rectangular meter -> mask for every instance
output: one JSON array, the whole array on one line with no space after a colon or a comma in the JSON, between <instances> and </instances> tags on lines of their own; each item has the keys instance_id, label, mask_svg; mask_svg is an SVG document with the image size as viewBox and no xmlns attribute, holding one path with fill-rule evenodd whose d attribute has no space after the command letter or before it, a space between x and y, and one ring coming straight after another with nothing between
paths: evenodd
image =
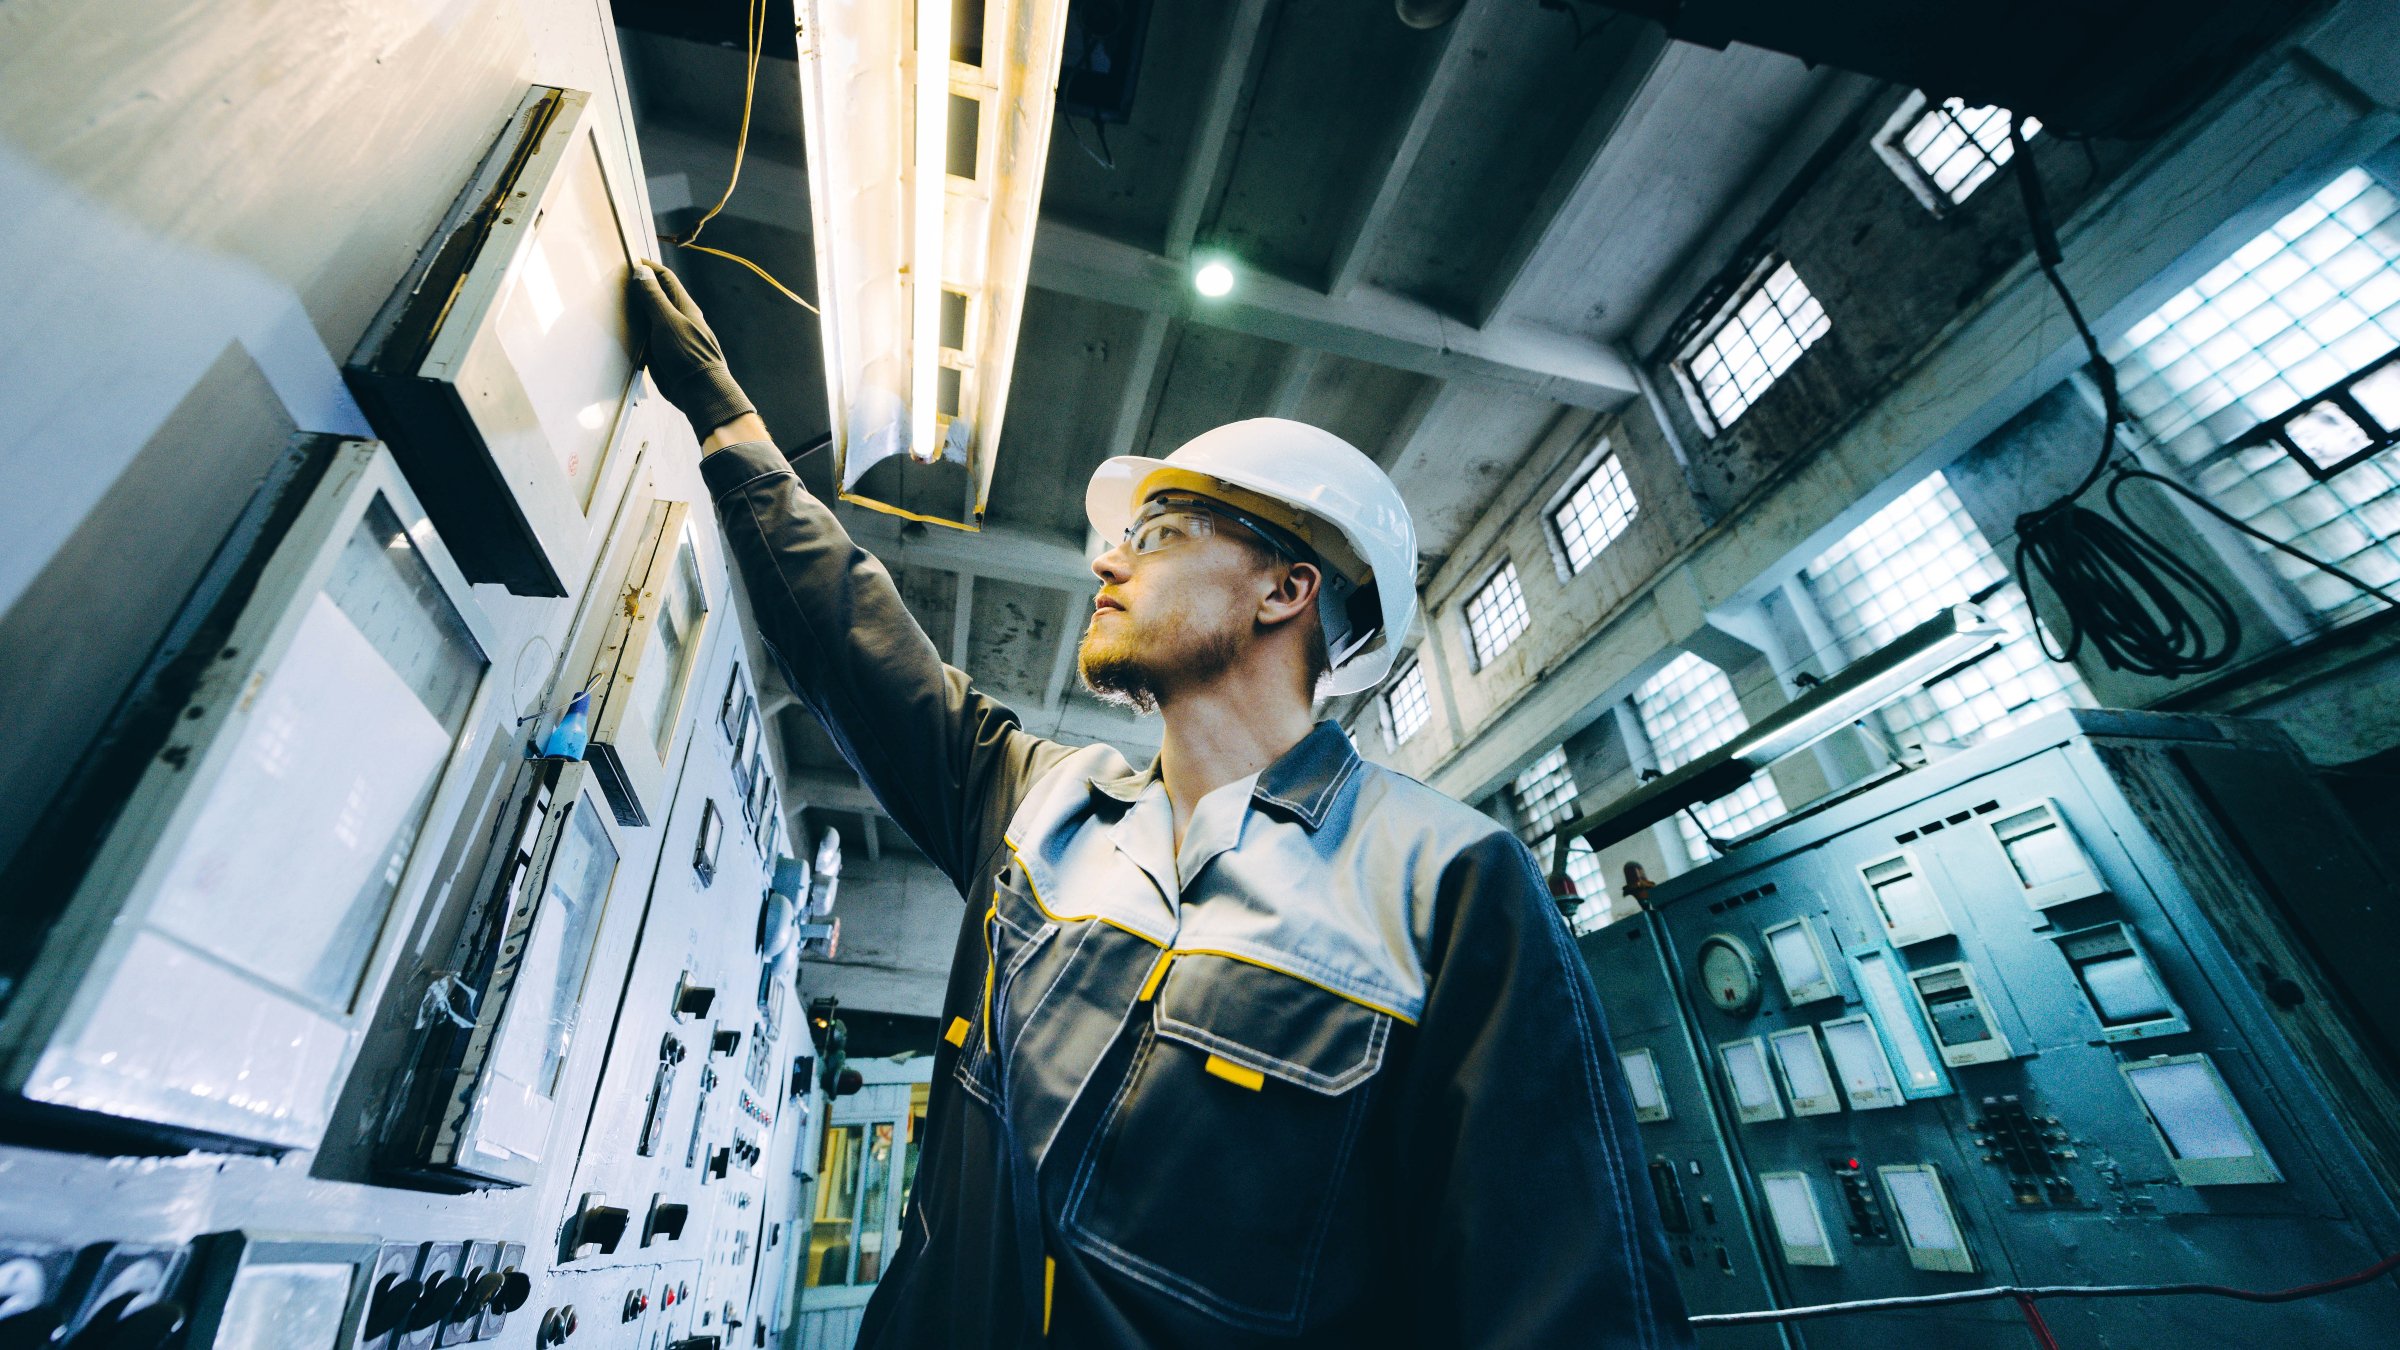
<instances>
[{"instance_id":1,"label":"rectangular meter","mask_svg":"<svg viewBox=\"0 0 2400 1350\"><path fill-rule=\"evenodd\" d=\"M1813 1027L1801 1026L1772 1033L1767 1037L1791 1101L1792 1113L1797 1116L1839 1114L1844 1096L1832 1078Z\"/></svg>"},{"instance_id":2,"label":"rectangular meter","mask_svg":"<svg viewBox=\"0 0 2400 1350\"><path fill-rule=\"evenodd\" d=\"M612 566L605 594L617 596L582 685L592 694L591 727L587 756L618 823L632 829L649 825L653 808L663 808L669 786L671 755L690 678L699 660L711 606L688 502L651 501Z\"/></svg>"},{"instance_id":3,"label":"rectangular meter","mask_svg":"<svg viewBox=\"0 0 2400 1350\"><path fill-rule=\"evenodd\" d=\"M2182 1033L2191 1026L2167 991L2163 981L2129 925L2113 922L2052 937L2099 1020L2104 1040L2125 1041Z\"/></svg>"},{"instance_id":4,"label":"rectangular meter","mask_svg":"<svg viewBox=\"0 0 2400 1350\"><path fill-rule=\"evenodd\" d=\"M621 855L609 815L590 788L588 765L552 761L532 766L530 781L516 802L507 844L486 874L484 902L462 939L464 974L478 992L465 1026L439 1020L422 1041L416 1074L424 1081L408 1118L389 1141L388 1165L400 1172L475 1187L524 1185L532 1180L544 1159L571 1054L588 1032L582 1025L585 988L606 904Z\"/></svg>"},{"instance_id":5,"label":"rectangular meter","mask_svg":"<svg viewBox=\"0 0 2400 1350\"><path fill-rule=\"evenodd\" d=\"M2279 1183L2284 1179L2211 1059L2206 1054L2185 1054L2120 1063L2120 1072L2142 1105L2157 1134L2178 1180L2188 1186Z\"/></svg>"},{"instance_id":6,"label":"rectangular meter","mask_svg":"<svg viewBox=\"0 0 2400 1350\"><path fill-rule=\"evenodd\" d=\"M290 462L290 476L262 495L174 628L183 652L143 689L106 743L144 751L125 762L122 808L98 827L89 867L78 877L0 1023L0 1083L32 1103L96 1114L176 1140L271 1151L317 1146L378 993L449 836L488 728L494 632L391 456L379 443L308 439Z\"/></svg>"},{"instance_id":7,"label":"rectangular meter","mask_svg":"<svg viewBox=\"0 0 2400 1350\"><path fill-rule=\"evenodd\" d=\"M190 1323L178 1344L194 1350L343 1350L357 1341L357 1324L363 1316L368 1273L374 1269L381 1247L370 1238L347 1239L234 1231L206 1235L194 1241L192 1268L180 1298L190 1310Z\"/></svg>"},{"instance_id":8,"label":"rectangular meter","mask_svg":"<svg viewBox=\"0 0 2400 1350\"><path fill-rule=\"evenodd\" d=\"M1786 1111L1769 1068L1761 1037L1748 1038L1721 1043L1718 1048L1722 1065L1730 1086L1739 1119L1746 1124L1785 1119Z\"/></svg>"},{"instance_id":9,"label":"rectangular meter","mask_svg":"<svg viewBox=\"0 0 2400 1350\"><path fill-rule=\"evenodd\" d=\"M1896 1062L1904 1095L1912 1099L1946 1095L1952 1088L1938 1060L1929 1028L1922 1018L1921 1005L1902 993L1899 963L1890 953L1876 946L1851 953L1851 959L1863 999L1872 1017L1873 1028L1880 1031Z\"/></svg>"},{"instance_id":10,"label":"rectangular meter","mask_svg":"<svg viewBox=\"0 0 2400 1350\"><path fill-rule=\"evenodd\" d=\"M528 93L350 359L345 375L373 425L386 436L469 578L532 596L565 596L583 578L629 468L621 415L639 379L636 342L628 327L625 292L635 248L622 231L623 196L608 174L589 94L536 85Z\"/></svg>"},{"instance_id":11,"label":"rectangular meter","mask_svg":"<svg viewBox=\"0 0 2400 1350\"><path fill-rule=\"evenodd\" d=\"M1832 1267L1838 1265L1815 1197L1813 1178L1805 1172L1762 1173L1759 1177L1760 1189L1786 1263L1799 1266Z\"/></svg>"},{"instance_id":12,"label":"rectangular meter","mask_svg":"<svg viewBox=\"0 0 2400 1350\"><path fill-rule=\"evenodd\" d=\"M2002 1061L2012 1058L2014 1054L1989 1005L1981 994L1971 966L1961 961L1915 971L1909 976L1946 1064L1954 1067Z\"/></svg>"},{"instance_id":13,"label":"rectangular meter","mask_svg":"<svg viewBox=\"0 0 2400 1350\"><path fill-rule=\"evenodd\" d=\"M1858 870L1879 921L1895 946L1906 946L1952 934L1953 927L1914 852L1905 850L1864 864Z\"/></svg>"},{"instance_id":14,"label":"rectangular meter","mask_svg":"<svg viewBox=\"0 0 2400 1350\"><path fill-rule=\"evenodd\" d=\"M1825 1047L1830 1054L1844 1096L1854 1111L1899 1107L1905 1099L1873 1022L1863 1014L1826 1022L1822 1028Z\"/></svg>"},{"instance_id":15,"label":"rectangular meter","mask_svg":"<svg viewBox=\"0 0 2400 1350\"><path fill-rule=\"evenodd\" d=\"M2038 910L2106 893L2107 888L2075 837L2056 801L2048 798L1992 820L1989 824L2028 907Z\"/></svg>"},{"instance_id":16,"label":"rectangular meter","mask_svg":"<svg viewBox=\"0 0 2400 1350\"><path fill-rule=\"evenodd\" d=\"M1795 1007L1837 996L1839 991L1814 924L1804 916L1762 930L1762 939L1776 968L1789 1004Z\"/></svg>"},{"instance_id":17,"label":"rectangular meter","mask_svg":"<svg viewBox=\"0 0 2400 1350\"><path fill-rule=\"evenodd\" d=\"M1671 1110L1663 1088L1663 1083L1652 1051L1647 1048L1639 1047L1620 1052L1619 1059L1634 1107L1637 1121L1644 1123L1655 1123L1670 1119Z\"/></svg>"},{"instance_id":18,"label":"rectangular meter","mask_svg":"<svg viewBox=\"0 0 2400 1350\"><path fill-rule=\"evenodd\" d=\"M1899 1223L1901 1237L1913 1268L1945 1273L1973 1273L1976 1265L1938 1170L1927 1164L1880 1165L1877 1170Z\"/></svg>"}]
</instances>

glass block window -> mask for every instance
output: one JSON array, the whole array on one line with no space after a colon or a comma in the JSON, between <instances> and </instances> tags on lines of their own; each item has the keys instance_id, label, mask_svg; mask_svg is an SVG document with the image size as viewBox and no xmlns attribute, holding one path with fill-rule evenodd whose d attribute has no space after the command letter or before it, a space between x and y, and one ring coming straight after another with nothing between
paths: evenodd
<instances>
[{"instance_id":1,"label":"glass block window","mask_svg":"<svg viewBox=\"0 0 2400 1350\"><path fill-rule=\"evenodd\" d=\"M1570 840L1566 864L1567 875L1573 883L1578 901L1567 917L1571 932L1579 936L1606 925L1611 919L1612 901L1606 887L1602 865L1588 842L1582 839ZM1535 852L1547 863L1550 845L1546 842Z\"/></svg>"},{"instance_id":2,"label":"glass block window","mask_svg":"<svg viewBox=\"0 0 2400 1350\"><path fill-rule=\"evenodd\" d=\"M1429 694L1421 665L1412 661L1391 683L1382 696L1380 702L1384 733L1388 742L1395 746L1405 743L1427 724L1430 718Z\"/></svg>"},{"instance_id":3,"label":"glass block window","mask_svg":"<svg viewBox=\"0 0 2400 1350\"><path fill-rule=\"evenodd\" d=\"M1610 454L1572 491L1550 517L1573 573L1579 573L1631 524L1639 508L1618 455Z\"/></svg>"},{"instance_id":4,"label":"glass block window","mask_svg":"<svg viewBox=\"0 0 2400 1350\"><path fill-rule=\"evenodd\" d=\"M1803 570L1803 582L1835 635L1843 660L1862 658L1935 614L2008 577L2006 570L1941 473L1937 471L1853 530ZM2009 580L1984 602L1986 610L2015 634L1984 660L1887 706L1878 716L1899 743L1968 744L2069 706L2090 706L2092 700L2072 667L2046 659L2025 594Z\"/></svg>"},{"instance_id":5,"label":"glass block window","mask_svg":"<svg viewBox=\"0 0 2400 1350\"><path fill-rule=\"evenodd\" d=\"M1955 96L1936 106L1913 100L1914 115L1897 118L1885 131L1885 144L1915 170L1920 193L1936 209L1964 201L2013 157L2008 109L1988 105L1969 108ZM2041 129L2037 119L2027 118L2023 127L2029 141Z\"/></svg>"},{"instance_id":6,"label":"glass block window","mask_svg":"<svg viewBox=\"0 0 2400 1350\"><path fill-rule=\"evenodd\" d=\"M2385 450L2320 480L2281 447L2249 440L2251 431L2400 347L2400 198L2361 168L2347 171L2110 345L2126 407L2193 485L2253 528L2381 586L2400 580L2400 451ZM2346 584L2261 545L2262 555L2316 611L2338 622L2379 606Z\"/></svg>"},{"instance_id":7,"label":"glass block window","mask_svg":"<svg viewBox=\"0 0 2400 1350\"><path fill-rule=\"evenodd\" d=\"M1700 344L1683 363L1685 374L1716 428L1728 427L1829 328L1829 319L1787 260L1769 270L1764 279L1738 301L1717 329Z\"/></svg>"},{"instance_id":8,"label":"glass block window","mask_svg":"<svg viewBox=\"0 0 2400 1350\"><path fill-rule=\"evenodd\" d=\"M1663 772L1672 772L1738 735L1749 726L1730 681L1722 671L1695 654L1682 653L1642 685L1634 695L1635 710ZM1763 772L1733 794L1693 808L1710 834L1723 838L1737 835L1782 815L1785 809L1771 779ZM1707 861L1711 851L1687 815L1676 817L1692 861Z\"/></svg>"},{"instance_id":9,"label":"glass block window","mask_svg":"<svg viewBox=\"0 0 2400 1350\"><path fill-rule=\"evenodd\" d=\"M1506 564L1469 599L1465 607L1465 617L1476 666L1482 668L1501 655L1530 624L1529 614L1514 564Z\"/></svg>"},{"instance_id":10,"label":"glass block window","mask_svg":"<svg viewBox=\"0 0 2400 1350\"><path fill-rule=\"evenodd\" d=\"M1548 751L1514 779L1511 788L1511 798L1521 824L1522 836L1529 839L1545 837L1552 828L1572 816L1576 795L1576 788L1562 747Z\"/></svg>"}]
</instances>

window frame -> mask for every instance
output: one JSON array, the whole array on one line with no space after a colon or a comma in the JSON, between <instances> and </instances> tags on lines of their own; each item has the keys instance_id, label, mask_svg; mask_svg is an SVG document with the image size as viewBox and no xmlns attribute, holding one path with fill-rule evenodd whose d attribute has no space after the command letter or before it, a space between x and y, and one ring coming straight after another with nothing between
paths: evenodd
<instances>
[{"instance_id":1,"label":"window frame","mask_svg":"<svg viewBox=\"0 0 2400 1350\"><path fill-rule=\"evenodd\" d=\"M1831 330L1830 313L1798 274L1795 260L1783 253L1770 251L1762 255L1705 324L1680 346L1669 365L1699 425L1711 439L1721 435L1756 405L1756 398L1745 399L1742 407L1729 419L1718 419L1692 370L1692 362L1738 317L1740 309L1766 286L1778 268L1792 266L1795 283L1817 304L1825 331L1800 343L1800 349L1785 370L1770 377L1758 393L1761 397L1798 365L1799 359Z\"/></svg>"},{"instance_id":2,"label":"window frame","mask_svg":"<svg viewBox=\"0 0 2400 1350\"><path fill-rule=\"evenodd\" d=\"M1578 463L1563 485L1545 500L1541 514L1545 536L1553 551L1553 559L1561 582L1570 581L1596 564L1608 549L1625 537L1641 517L1641 497L1634 489L1622 456L1611 440L1603 437ZM1581 565L1576 564L1559 519L1571 501L1613 462L1631 508L1619 528L1591 552Z\"/></svg>"},{"instance_id":3,"label":"window frame","mask_svg":"<svg viewBox=\"0 0 2400 1350\"><path fill-rule=\"evenodd\" d=\"M1963 195L1955 195L1940 186L1930 171L1904 144L1906 136L1926 117L1947 107L1949 98L1937 105L1924 90L1912 91L1870 141L1874 151L1936 220L1945 218L2006 169L2014 157L2013 146L2007 159L2000 158L1968 132L1970 142L1992 163L1992 171L1976 181ZM2028 117L2025 137L2028 143L2041 131L2040 119ZM2015 118L2015 110L2003 108L2001 112ZM1981 103L1978 108L1999 106Z\"/></svg>"},{"instance_id":4,"label":"window frame","mask_svg":"<svg viewBox=\"0 0 2400 1350\"><path fill-rule=\"evenodd\" d=\"M1458 607L1458 619L1466 640L1466 651L1472 671L1481 672L1516 644L1531 629L1531 611L1523 590L1522 578L1511 557L1504 556L1483 574L1478 584L1468 590ZM1505 573L1512 589L1516 592L1516 607L1523 615L1523 622L1503 639L1495 650L1485 653L1478 637L1473 612L1477 602L1497 584Z\"/></svg>"},{"instance_id":5,"label":"window frame","mask_svg":"<svg viewBox=\"0 0 2400 1350\"><path fill-rule=\"evenodd\" d=\"M1411 653L1405 657L1396 671L1377 693L1376 700L1381 728L1387 743L1395 749L1405 744L1431 724L1432 709L1429 684L1426 679L1421 658ZM1397 733L1398 721L1393 711L1392 698L1412 678L1416 681L1424 709L1421 719L1405 734Z\"/></svg>"}]
</instances>

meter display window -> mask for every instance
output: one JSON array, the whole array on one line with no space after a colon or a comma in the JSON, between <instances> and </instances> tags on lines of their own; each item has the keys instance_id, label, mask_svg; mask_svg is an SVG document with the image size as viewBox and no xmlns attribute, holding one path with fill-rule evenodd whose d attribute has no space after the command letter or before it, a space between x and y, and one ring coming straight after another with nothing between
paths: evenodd
<instances>
[{"instance_id":1,"label":"meter display window","mask_svg":"<svg viewBox=\"0 0 2400 1350\"><path fill-rule=\"evenodd\" d=\"M2099 894L2106 891L2055 802L2046 800L1991 822L1991 827L2030 906L2039 909Z\"/></svg>"},{"instance_id":2,"label":"meter display window","mask_svg":"<svg viewBox=\"0 0 2400 1350\"><path fill-rule=\"evenodd\" d=\"M154 914L158 927L240 968L330 1009L351 1009L434 789L488 663L388 503L378 495L354 528L321 591L310 599L295 640L260 692L230 762L166 870Z\"/></svg>"},{"instance_id":3,"label":"meter display window","mask_svg":"<svg viewBox=\"0 0 2400 1350\"><path fill-rule=\"evenodd\" d=\"M161 685L158 697L181 701L135 786L123 796L0 1024L0 1067L7 1090L44 1103L194 1135L279 1148L319 1144L382 973L453 827L456 799L473 776L491 686L488 631L467 586L388 453L377 443L312 437L297 447L249 510L265 527L210 566L215 579L172 630L212 649L188 684Z\"/></svg>"},{"instance_id":4,"label":"meter display window","mask_svg":"<svg viewBox=\"0 0 2400 1350\"><path fill-rule=\"evenodd\" d=\"M1903 995L1896 961L1880 949L1855 953L1852 958L1863 997L1897 1061L1902 1089L1910 1099L1942 1095L1949 1091L1948 1081L1910 999Z\"/></svg>"},{"instance_id":5,"label":"meter display window","mask_svg":"<svg viewBox=\"0 0 2400 1350\"><path fill-rule=\"evenodd\" d=\"M1887 1165L1877 1169L1900 1223L1901 1234L1913 1266L1922 1270L1969 1274L1976 1268L1937 1170L1924 1164Z\"/></svg>"},{"instance_id":6,"label":"meter display window","mask_svg":"<svg viewBox=\"0 0 2400 1350\"><path fill-rule=\"evenodd\" d=\"M362 1271L373 1265L379 1247L368 1240L288 1237L237 1230L203 1235L194 1244L194 1260L178 1298L190 1312L187 1327L178 1344L194 1350L334 1350L348 1342L346 1316L355 1290L363 1284Z\"/></svg>"},{"instance_id":7,"label":"meter display window","mask_svg":"<svg viewBox=\"0 0 2400 1350\"><path fill-rule=\"evenodd\" d=\"M1940 1047L1944 1062L1955 1067L2010 1059L2014 1054L1977 986L1972 968L1964 962L1941 965L1912 973L1910 977Z\"/></svg>"},{"instance_id":8,"label":"meter display window","mask_svg":"<svg viewBox=\"0 0 2400 1350\"><path fill-rule=\"evenodd\" d=\"M2105 1039L2116 1041L2179 1033L2190 1027L2130 928L2121 922L2054 937L2101 1025Z\"/></svg>"},{"instance_id":9,"label":"meter display window","mask_svg":"<svg viewBox=\"0 0 2400 1350\"><path fill-rule=\"evenodd\" d=\"M1772 1033L1768 1038L1790 1097L1793 1114L1799 1116L1834 1114L1841 1110L1842 1095L1834 1083L1812 1027L1802 1026Z\"/></svg>"},{"instance_id":10,"label":"meter display window","mask_svg":"<svg viewBox=\"0 0 2400 1350\"><path fill-rule=\"evenodd\" d=\"M1765 930L1762 937L1779 975L1788 1001L1795 1006L1834 997L1838 992L1812 922L1804 917Z\"/></svg>"},{"instance_id":11,"label":"meter display window","mask_svg":"<svg viewBox=\"0 0 2400 1350\"><path fill-rule=\"evenodd\" d=\"M1781 1098L1774 1084L1761 1039L1751 1037L1720 1044L1719 1053L1737 1108L1737 1114L1744 1124L1784 1119L1786 1114Z\"/></svg>"},{"instance_id":12,"label":"meter display window","mask_svg":"<svg viewBox=\"0 0 2400 1350\"><path fill-rule=\"evenodd\" d=\"M533 1086L543 1097L555 1097L576 1029L578 1012L608 889L620 859L593 804L587 800L570 813L559 848L546 879L542 913L533 926L515 988L517 999L495 1063L500 1074Z\"/></svg>"},{"instance_id":13,"label":"meter display window","mask_svg":"<svg viewBox=\"0 0 2400 1350\"><path fill-rule=\"evenodd\" d=\"M2161 1057L2118 1065L2121 1073L2140 1101L2167 1152L2178 1180L2187 1185L2278 1183L2283 1180L2248 1119L2210 1059L2204 1054Z\"/></svg>"},{"instance_id":14,"label":"meter display window","mask_svg":"<svg viewBox=\"0 0 2400 1350\"><path fill-rule=\"evenodd\" d=\"M1786 1262L1793 1265L1828 1267L1837 1265L1815 1198L1812 1177L1799 1171L1761 1174L1760 1188Z\"/></svg>"},{"instance_id":15,"label":"meter display window","mask_svg":"<svg viewBox=\"0 0 2400 1350\"><path fill-rule=\"evenodd\" d=\"M587 512L635 365L623 300L630 265L593 136L577 135L557 170L557 181L509 275L492 322L501 347L522 382L531 412L568 482L577 507Z\"/></svg>"},{"instance_id":16,"label":"meter display window","mask_svg":"<svg viewBox=\"0 0 2400 1350\"><path fill-rule=\"evenodd\" d=\"M646 709L657 747L663 755L672 741L694 654L693 644L708 606L693 541L688 529L682 536L653 620L653 635L642 654L636 681L637 697Z\"/></svg>"},{"instance_id":17,"label":"meter display window","mask_svg":"<svg viewBox=\"0 0 2400 1350\"><path fill-rule=\"evenodd\" d=\"M1619 1058L1638 1121L1649 1123L1667 1120L1671 1114L1653 1052L1646 1047L1620 1052Z\"/></svg>"},{"instance_id":18,"label":"meter display window","mask_svg":"<svg viewBox=\"0 0 2400 1350\"><path fill-rule=\"evenodd\" d=\"M1951 934L1952 925L1914 855L1905 851L1861 866L1860 873L1874 905L1878 919L1895 945L1904 946Z\"/></svg>"},{"instance_id":19,"label":"meter display window","mask_svg":"<svg viewBox=\"0 0 2400 1350\"><path fill-rule=\"evenodd\" d=\"M1901 1105L1904 1098L1876 1028L1863 1014L1825 1023L1822 1028L1825 1043L1847 1101L1853 1110L1885 1109Z\"/></svg>"}]
</instances>

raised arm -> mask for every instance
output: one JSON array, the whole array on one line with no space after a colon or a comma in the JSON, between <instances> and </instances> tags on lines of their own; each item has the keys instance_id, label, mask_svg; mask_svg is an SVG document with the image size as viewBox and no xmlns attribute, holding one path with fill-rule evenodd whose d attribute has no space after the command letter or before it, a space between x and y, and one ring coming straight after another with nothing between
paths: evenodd
<instances>
[{"instance_id":1,"label":"raised arm","mask_svg":"<svg viewBox=\"0 0 2400 1350\"><path fill-rule=\"evenodd\" d=\"M829 508L804 488L729 374L715 337L674 274L654 265L654 274L634 277L634 314L650 321L649 365L662 393L684 411L704 438L703 472L765 643L796 694L811 709L895 823L966 893L988 867L1006 822L1027 787L1068 750L1023 731L1012 711L973 688L964 672L946 666L905 605L882 562L854 544Z\"/></svg>"}]
</instances>

